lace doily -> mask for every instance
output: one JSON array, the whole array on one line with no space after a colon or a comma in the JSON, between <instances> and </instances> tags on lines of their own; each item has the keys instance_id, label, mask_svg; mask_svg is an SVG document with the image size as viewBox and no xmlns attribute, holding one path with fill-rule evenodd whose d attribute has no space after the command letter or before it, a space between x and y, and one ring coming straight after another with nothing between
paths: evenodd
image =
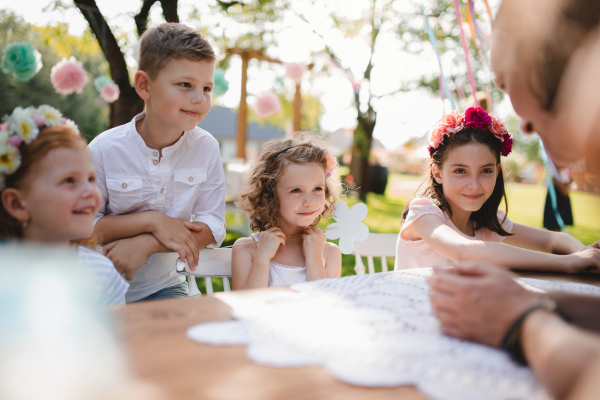
<instances>
[{"instance_id":1,"label":"lace doily","mask_svg":"<svg viewBox=\"0 0 600 400\"><path fill-rule=\"evenodd\" d=\"M201 324L188 329L187 334L190 339L203 343L218 345L247 345L247 357L256 363L281 367L321 366L337 379L355 385L374 387L413 385L426 395L438 399L549 399L529 368L517 365L502 351L486 346L446 336L441 333L438 322L432 313L428 293L429 287L425 280L431 273L431 268L416 269L316 281L293 285L294 292L275 292L265 301L250 302L245 298L232 306L234 321ZM520 278L521 284L532 290L562 290L584 294L600 295L600 288L581 284L557 284L530 278Z\"/></svg>"}]
</instances>

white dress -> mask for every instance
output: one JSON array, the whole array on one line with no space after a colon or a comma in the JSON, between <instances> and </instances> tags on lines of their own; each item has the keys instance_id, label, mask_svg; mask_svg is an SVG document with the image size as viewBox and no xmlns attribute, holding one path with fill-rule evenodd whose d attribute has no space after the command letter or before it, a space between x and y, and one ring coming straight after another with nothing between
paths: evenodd
<instances>
[{"instance_id":1,"label":"white dress","mask_svg":"<svg viewBox=\"0 0 600 400\"><path fill-rule=\"evenodd\" d=\"M306 282L307 278L306 267L289 266L278 263L271 260L269 270L268 287L287 286L299 283ZM258 246L259 234L258 232L251 235L257 244Z\"/></svg>"}]
</instances>

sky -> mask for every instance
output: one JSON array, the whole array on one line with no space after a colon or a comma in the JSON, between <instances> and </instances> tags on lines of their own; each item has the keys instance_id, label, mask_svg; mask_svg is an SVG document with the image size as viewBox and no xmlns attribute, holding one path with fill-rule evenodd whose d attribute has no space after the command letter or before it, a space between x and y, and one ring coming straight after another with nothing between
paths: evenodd
<instances>
[{"instance_id":1,"label":"sky","mask_svg":"<svg viewBox=\"0 0 600 400\"><path fill-rule=\"evenodd\" d=\"M380 98L377 103L378 118L374 136L388 148L397 147L411 138L423 135L437 122L443 113L451 109L449 103L422 89ZM393 40L380 37L381 44L387 51L378 53L372 83L372 93L386 93L403 82L419 76L424 72L437 73L438 67L433 50L418 56L401 52ZM333 131L339 128L353 129L356 125L356 116L352 99L352 89L340 71L327 79L321 78L310 80L305 76L303 80L303 90L308 90L322 102L324 111L320 121L321 128L325 131ZM87 27L87 23L77 8L57 11L43 11L52 0L36 0L18 1L0 0L1 7L13 10L28 22L39 25L53 24L59 21L69 23L70 33L80 35ZM307 24L296 24L278 34L277 58L286 62L307 62L311 53L323 48L322 39L313 34ZM124 32L134 32L135 28L131 15L139 10L141 0L97 0L98 6L111 26L117 26ZM253 68L249 71L248 92L255 95L269 91L275 79L284 73L279 65L271 69ZM226 74L230 87L229 91L217 100L220 106L237 107L240 98L241 76L241 62L235 56ZM336 51L357 76L364 67L364 54L360 54L360 47L355 43L330 36L326 39L336 42ZM193 5L201 8L204 3L192 0L179 0L179 14L182 22ZM513 110L506 100L494 110L501 118ZM344 1L344 7L349 15L360 11L352 7L353 1ZM151 11L151 20L161 19L158 2ZM496 9L498 1L491 0L492 9ZM209 13L205 13L202 18L210 18ZM135 64L135 60L130 58L129 63ZM489 27L483 26L485 30L489 33ZM255 98L249 97L249 104ZM71 0L63 0L68 5Z\"/></svg>"}]
</instances>

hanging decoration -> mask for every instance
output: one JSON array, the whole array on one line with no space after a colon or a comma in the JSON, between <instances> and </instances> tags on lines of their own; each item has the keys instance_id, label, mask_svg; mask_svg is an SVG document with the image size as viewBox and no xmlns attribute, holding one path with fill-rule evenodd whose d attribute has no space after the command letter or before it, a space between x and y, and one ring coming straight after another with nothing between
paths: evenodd
<instances>
[{"instance_id":1,"label":"hanging decoration","mask_svg":"<svg viewBox=\"0 0 600 400\"><path fill-rule=\"evenodd\" d=\"M477 91L472 70L470 63L469 58L467 43L462 22L462 18L460 9L459 0L454 0L457 20L457 23L460 29L461 42L465 56L467 66L468 76L471 87L472 92L474 96L475 105L478 107L479 103L475 95Z\"/></svg>"},{"instance_id":2,"label":"hanging decoration","mask_svg":"<svg viewBox=\"0 0 600 400\"><path fill-rule=\"evenodd\" d=\"M15 42L9 44L4 51L1 62L2 71L7 74L11 74L17 81L26 82L33 78L38 73L42 67L41 55L30 42Z\"/></svg>"},{"instance_id":3,"label":"hanging decoration","mask_svg":"<svg viewBox=\"0 0 600 400\"><path fill-rule=\"evenodd\" d=\"M229 87L229 83L225 77L225 71L221 68L216 68L214 76L214 81L215 85L212 92L214 97L218 97L224 95L228 91Z\"/></svg>"},{"instance_id":4,"label":"hanging decoration","mask_svg":"<svg viewBox=\"0 0 600 400\"><path fill-rule=\"evenodd\" d=\"M94 79L94 85L97 91L99 92L102 99L109 103L113 103L115 101L119 99L120 91L118 85L113 82L109 77L105 76L101 76Z\"/></svg>"},{"instance_id":5,"label":"hanging decoration","mask_svg":"<svg viewBox=\"0 0 600 400\"><path fill-rule=\"evenodd\" d=\"M455 100L450 91L443 73L442 65L441 60L440 53L435 35L429 23L429 18L423 10L423 14L425 18L426 27L427 29L428 37L434 49L438 63L440 71L440 95L444 100L444 95L450 102L453 110L457 110L457 105Z\"/></svg>"},{"instance_id":6,"label":"hanging decoration","mask_svg":"<svg viewBox=\"0 0 600 400\"><path fill-rule=\"evenodd\" d=\"M307 70L307 66L303 64L299 63L289 63L285 65L287 77L292 80L297 84L299 84L303 75Z\"/></svg>"},{"instance_id":7,"label":"hanging decoration","mask_svg":"<svg viewBox=\"0 0 600 400\"><path fill-rule=\"evenodd\" d=\"M272 92L267 92L257 97L256 101L253 106L253 109L256 115L260 118L268 118L276 114L282 107L281 100L280 102L279 96Z\"/></svg>"},{"instance_id":8,"label":"hanging decoration","mask_svg":"<svg viewBox=\"0 0 600 400\"><path fill-rule=\"evenodd\" d=\"M54 66L52 68L50 77L52 85L57 93L67 95L73 93L81 93L88 81L87 75L81 63L72 56L68 59L64 58Z\"/></svg>"}]
</instances>

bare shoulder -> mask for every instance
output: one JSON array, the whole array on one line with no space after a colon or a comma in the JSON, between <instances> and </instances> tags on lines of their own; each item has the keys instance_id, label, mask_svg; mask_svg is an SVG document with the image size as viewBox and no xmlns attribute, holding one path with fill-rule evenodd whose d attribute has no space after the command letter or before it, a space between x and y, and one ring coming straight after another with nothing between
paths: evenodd
<instances>
[{"instance_id":1,"label":"bare shoulder","mask_svg":"<svg viewBox=\"0 0 600 400\"><path fill-rule=\"evenodd\" d=\"M339 248L336 244L330 242L326 242L324 246L324 256L326 259L330 257L338 257L342 254Z\"/></svg>"},{"instance_id":2,"label":"bare shoulder","mask_svg":"<svg viewBox=\"0 0 600 400\"><path fill-rule=\"evenodd\" d=\"M243 237L236 240L234 244L233 251L234 256L237 255L252 255L256 252L256 247L255 240L251 237Z\"/></svg>"}]
</instances>

